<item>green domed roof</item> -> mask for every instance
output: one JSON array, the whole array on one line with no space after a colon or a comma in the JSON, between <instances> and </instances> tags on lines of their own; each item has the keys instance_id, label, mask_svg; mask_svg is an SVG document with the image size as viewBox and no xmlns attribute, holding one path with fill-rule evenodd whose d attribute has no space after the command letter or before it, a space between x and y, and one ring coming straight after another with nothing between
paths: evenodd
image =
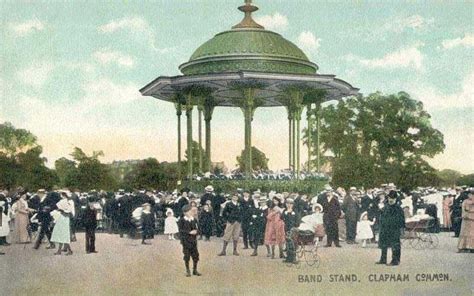
<instances>
[{"instance_id":1,"label":"green domed roof","mask_svg":"<svg viewBox=\"0 0 474 296\"><path fill-rule=\"evenodd\" d=\"M186 75L229 72L248 71L270 72L275 73L298 74L315 74L318 68L314 63L310 62L304 52L291 42L282 37L280 34L266 30L251 19L250 15L246 11L246 16L243 21L232 29L218 34L198 48L192 55L189 61L179 66L182 73ZM257 10L255 6L246 5L239 8L243 11L251 9Z\"/></svg>"}]
</instances>

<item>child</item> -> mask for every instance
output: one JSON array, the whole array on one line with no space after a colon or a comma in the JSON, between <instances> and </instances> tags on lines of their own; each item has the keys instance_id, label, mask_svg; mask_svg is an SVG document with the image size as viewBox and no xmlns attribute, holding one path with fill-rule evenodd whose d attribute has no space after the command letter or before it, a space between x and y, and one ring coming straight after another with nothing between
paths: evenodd
<instances>
[{"instance_id":1,"label":"child","mask_svg":"<svg viewBox=\"0 0 474 296\"><path fill-rule=\"evenodd\" d=\"M182 210L184 216L179 221L179 230L181 243L183 247L184 260L186 269L186 276L190 278L191 274L189 267L190 258L194 259L193 260L193 275L200 276L202 275L197 271L197 267L199 259L199 254L197 244L198 225L197 221L193 215L193 208L189 205L185 205Z\"/></svg>"},{"instance_id":2,"label":"child","mask_svg":"<svg viewBox=\"0 0 474 296\"><path fill-rule=\"evenodd\" d=\"M167 219L166 217L165 221L165 225L164 234L168 234L168 239L171 240L175 240L174 234L175 234L179 232L177 222L178 219L174 216L174 213L172 209L170 208L168 208L166 212Z\"/></svg>"},{"instance_id":3,"label":"child","mask_svg":"<svg viewBox=\"0 0 474 296\"><path fill-rule=\"evenodd\" d=\"M151 207L149 203L145 203L144 205L143 203L143 210L141 218L142 222L142 244L145 245L151 244L144 241L147 239L152 239L154 238L154 234L155 220L154 213L151 212Z\"/></svg>"},{"instance_id":4,"label":"child","mask_svg":"<svg viewBox=\"0 0 474 296\"><path fill-rule=\"evenodd\" d=\"M314 205L313 209L313 213L302 218L302 222L299 227L298 229L301 231L309 231L313 232L318 239L318 241L322 241L323 237L326 235L323 222L323 208L321 204L318 203Z\"/></svg>"},{"instance_id":5,"label":"child","mask_svg":"<svg viewBox=\"0 0 474 296\"><path fill-rule=\"evenodd\" d=\"M371 226L376 222L368 220L368 216L367 212L365 212L361 214L360 220L357 224L357 232L356 239L361 240L362 240L362 247L365 248L368 240L373 238L373 232Z\"/></svg>"},{"instance_id":6,"label":"child","mask_svg":"<svg viewBox=\"0 0 474 296\"><path fill-rule=\"evenodd\" d=\"M199 224L201 232L201 236L205 236L205 241L209 241L212 234L213 224L213 214L210 210L209 204L205 204L199 218Z\"/></svg>"}]
</instances>

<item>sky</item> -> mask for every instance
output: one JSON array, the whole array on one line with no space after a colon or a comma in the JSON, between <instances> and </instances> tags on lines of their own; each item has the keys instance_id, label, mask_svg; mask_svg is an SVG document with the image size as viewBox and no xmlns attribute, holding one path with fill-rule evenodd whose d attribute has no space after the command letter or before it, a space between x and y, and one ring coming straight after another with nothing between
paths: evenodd
<instances>
[{"instance_id":1,"label":"sky","mask_svg":"<svg viewBox=\"0 0 474 296\"><path fill-rule=\"evenodd\" d=\"M239 0L84 1L0 1L0 122L8 121L18 128L26 128L37 136L51 168L56 159L70 154L76 145L89 153L101 149L105 154L103 161L134 159L154 157L161 161L177 161L176 115L173 104L140 95L138 90L158 76L180 75L178 66L187 61L195 49L218 33L229 29L242 19L242 13L235 9L245 1ZM474 58L474 1L356 1L259 0L254 2L260 9L254 18L267 29L277 32L300 47L319 68L320 74L333 74L359 88L364 95L377 91L389 94L403 90L424 103L425 108L432 116L432 124L445 135L445 152L428 161L437 169L451 168L466 173L474 173ZM272 169L285 168L288 162L288 124L285 108L256 109L253 125L253 144L267 154ZM212 161L223 161L232 169L244 145L244 120L240 109L220 107L215 109L212 124ZM302 147L302 162L306 161L306 148ZM197 127L193 136L197 140Z\"/></svg>"}]
</instances>

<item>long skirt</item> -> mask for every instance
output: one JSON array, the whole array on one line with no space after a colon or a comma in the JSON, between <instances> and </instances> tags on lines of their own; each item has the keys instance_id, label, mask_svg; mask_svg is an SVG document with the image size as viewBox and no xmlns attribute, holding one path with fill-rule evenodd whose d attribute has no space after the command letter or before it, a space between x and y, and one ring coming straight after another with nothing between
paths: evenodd
<instances>
[{"instance_id":1,"label":"long skirt","mask_svg":"<svg viewBox=\"0 0 474 296\"><path fill-rule=\"evenodd\" d=\"M467 249L474 250L474 220L470 220L465 218L462 221L461 229L459 237L458 248L459 249Z\"/></svg>"},{"instance_id":2,"label":"long skirt","mask_svg":"<svg viewBox=\"0 0 474 296\"><path fill-rule=\"evenodd\" d=\"M443 208L443 224L445 228L451 229L452 224L451 221L451 214L449 210L450 209Z\"/></svg>"},{"instance_id":3,"label":"long skirt","mask_svg":"<svg viewBox=\"0 0 474 296\"><path fill-rule=\"evenodd\" d=\"M53 229L51 240L52 242L61 243L65 243L69 244L70 242L70 218L61 214L58 218Z\"/></svg>"},{"instance_id":4,"label":"long skirt","mask_svg":"<svg viewBox=\"0 0 474 296\"><path fill-rule=\"evenodd\" d=\"M28 233L28 229L29 221L28 214L18 213L15 218L15 224L14 233L15 241L18 243L26 243L30 241L30 238Z\"/></svg>"}]
</instances>

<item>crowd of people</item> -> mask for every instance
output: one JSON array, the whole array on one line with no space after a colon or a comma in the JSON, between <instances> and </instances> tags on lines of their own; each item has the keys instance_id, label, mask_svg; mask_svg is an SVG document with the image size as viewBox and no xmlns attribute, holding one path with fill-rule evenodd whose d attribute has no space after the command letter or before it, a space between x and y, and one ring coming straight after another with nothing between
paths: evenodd
<instances>
[{"instance_id":1,"label":"crowd of people","mask_svg":"<svg viewBox=\"0 0 474 296\"><path fill-rule=\"evenodd\" d=\"M412 192L400 192L394 184L384 184L379 188L365 190L353 187L346 189L340 188L334 189L327 185L323 191L313 197L303 193L249 191L240 189L231 194L225 194L208 185L200 196L186 189L172 192L152 191L148 190L112 193L92 191L87 193L65 190L46 192L43 188L32 194L20 188L11 192L4 190L0 192L0 245L7 246L11 243L31 244L37 250L45 239L49 243L46 249L56 249L55 255L72 255L71 242L76 241L76 232L84 229L87 254L97 253L95 246L95 234L97 230L116 234L122 237L141 238L141 244L150 245L155 235L164 233L170 240L181 239L187 276L191 275L189 263L193 259L193 275L201 275L197 270L199 255L197 248L197 240L209 241L212 236L222 237L223 245L219 256L227 256L227 246L232 243L232 255L239 256L239 242L243 241L243 249L253 249L251 256L257 256L259 246L263 246L268 258L280 258L292 263L296 260L287 247L287 238L297 234L313 234L318 245L326 238L325 247L341 247L340 241L344 241L348 244L359 244L363 247L377 243L382 252L378 264L387 264L387 249L392 248L392 260L388 265L399 265L401 260L400 237L407 221L418 216L429 216L435 222L439 221L438 210L435 205L425 202L423 197L437 192L443 195L442 207L443 223L434 223L429 231L437 232L441 228L451 231L459 238L458 252L474 252L474 188L461 187L445 190L424 187Z\"/></svg>"}]
</instances>

